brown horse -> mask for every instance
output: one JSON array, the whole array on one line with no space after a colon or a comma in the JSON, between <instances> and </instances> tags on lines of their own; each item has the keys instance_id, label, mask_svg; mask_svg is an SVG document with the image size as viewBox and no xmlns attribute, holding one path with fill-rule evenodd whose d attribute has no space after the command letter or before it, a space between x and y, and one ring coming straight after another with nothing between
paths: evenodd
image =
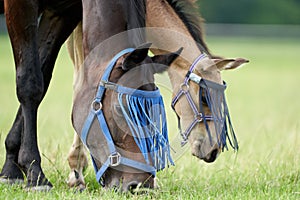
<instances>
[{"instance_id":1,"label":"brown horse","mask_svg":"<svg viewBox=\"0 0 300 200\"><path fill-rule=\"evenodd\" d=\"M169 76L173 89L173 95L176 96L177 92L180 91L186 75L195 59L204 52L210 55L202 36L201 19L198 14L193 13L193 3L189 1L169 0L171 1L147 0L146 24L148 28L144 31L147 35L147 40L150 40L156 48L150 50L156 54L173 51L181 46L185 47L182 54L171 66L168 71ZM187 98L181 98L174 103L177 114L181 118L180 125L186 134L184 140L188 139L191 145L192 154L197 157L207 162L213 162L226 144L220 133L217 132L214 120L205 119L207 118L198 119L205 122L199 124L197 118L195 121L195 113L190 104ZM197 63L194 73L199 77L219 84L220 89L223 83L221 78L220 71L224 69L233 69L248 61L244 59L223 59L212 56L213 60L205 59L201 62ZM71 170L68 183L71 186L77 186L84 189L84 180L82 170L87 164L87 159L84 153L82 143L77 135L75 135L72 147L70 151L68 159ZM82 76L85 70L81 66L83 62L82 41L82 27L80 23L69 39L67 45L71 56L75 66L74 78L74 90L78 92L78 87L82 82ZM192 83L188 86L192 101L197 102L193 105L199 110L202 104L205 110L205 115L210 116L212 112L205 100L201 103L198 97L200 92L199 88L199 84ZM237 144L233 143L233 147L237 149ZM236 142L234 137L232 142ZM192 123L196 121L196 125Z\"/></svg>"},{"instance_id":2,"label":"brown horse","mask_svg":"<svg viewBox=\"0 0 300 200\"><path fill-rule=\"evenodd\" d=\"M27 186L34 190L44 189L48 189L52 186L45 176L40 165L41 161L37 143L36 120L38 107L48 87L50 81L54 63L58 52L61 45L80 20L82 5L81 1L54 1L48 2L27 0L23 1L13 0L5 0L4 4L7 26L12 45L16 65L17 83L17 95L20 102L20 107L15 121L5 141L6 149L6 160L1 172L1 181L15 181L19 179L23 180L23 172L25 172L27 179ZM117 1L113 2L107 1L86 1L83 3L84 9L83 13L85 17L95 17L91 26L85 26L86 36L84 40L86 56L97 45L111 35L116 34L122 31L133 28L145 26L145 19L144 15L145 9L144 2L132 0L130 1ZM141 43L144 37L142 32L133 32L126 37L126 42L118 44L120 49L130 46L136 46ZM101 15L93 16L92 10L96 12L100 11ZM108 18L113 22L113 26L106 22Z\"/></svg>"},{"instance_id":3,"label":"brown horse","mask_svg":"<svg viewBox=\"0 0 300 200\"><path fill-rule=\"evenodd\" d=\"M154 187L153 181L156 171L164 168L166 164L164 160L169 158L166 128L161 127L160 119L166 119L160 108L162 104L157 102L159 97L154 82L153 73L165 71L167 66L177 57L177 53L154 56L151 60L147 55L149 47L139 50L135 50L124 59L119 60L122 56L119 52L130 47L134 47L144 42L145 38L143 29L131 29L144 26L145 16L141 16L146 5L140 4L144 1L129 1L131 7L123 8L124 1L109 1L100 0L96 1L83 1L83 47L85 60L81 77L75 89L72 119L74 128L90 151L95 168L97 181L107 188L120 188L123 192L140 186L150 188ZM154 62L154 67L146 66L134 71L131 70L119 79L124 71L133 68L137 65L143 64L145 57L148 64ZM154 91L155 95L139 91L132 91L132 88ZM115 65L110 75L106 71ZM132 11L138 7L137 13Z\"/></svg>"},{"instance_id":4,"label":"brown horse","mask_svg":"<svg viewBox=\"0 0 300 200\"><path fill-rule=\"evenodd\" d=\"M128 191L134 189L138 186L149 188L153 188L154 185L153 180L156 170L163 168L166 163L156 164L157 156L163 159L168 159L168 144L163 141L168 141L167 134L163 135L161 130L157 135L156 131L161 129L153 117L147 114L153 109L154 114L160 116L161 110L155 109L156 103L149 106L147 100L154 101L162 96L157 96L158 92L157 88L154 83L154 74L165 71L181 51L165 55L155 56L151 58L147 56L149 46L145 45L125 54L116 54L119 56L109 59L113 56L108 54L108 49L112 49L110 45L115 44L113 48L118 49L117 44L122 41L125 41L126 36L119 40L112 39L103 43L92 52L89 55L84 64L84 73L82 82L75 94L72 116L74 128L78 132L91 154L95 169L97 181L107 188L120 188L121 191ZM150 143L164 143L161 147L162 157L154 153L151 147L144 152L141 147L136 144L145 145L147 143L139 142L143 140L144 131L140 132L143 127L138 125L130 126L136 121L140 123L140 117L143 118L147 116L147 127L150 126L148 131L150 135ZM138 115L128 119L124 115L130 115L132 107L138 107ZM153 140L154 135L164 139ZM105 77L112 67L111 71L106 80ZM145 154L152 158L147 161ZM133 127L139 129L139 131L132 131ZM99 58L98 54L108 56ZM133 98L134 101L127 100ZM141 110L147 110L145 113ZM139 104L140 101L144 103Z\"/></svg>"}]
</instances>

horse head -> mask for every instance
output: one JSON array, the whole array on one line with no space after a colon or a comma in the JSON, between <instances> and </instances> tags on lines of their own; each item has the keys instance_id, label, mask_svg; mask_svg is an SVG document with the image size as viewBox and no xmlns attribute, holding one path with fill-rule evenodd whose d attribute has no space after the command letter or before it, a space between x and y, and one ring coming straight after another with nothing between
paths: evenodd
<instances>
[{"instance_id":1,"label":"horse head","mask_svg":"<svg viewBox=\"0 0 300 200\"><path fill-rule=\"evenodd\" d=\"M148 56L148 51L151 44L146 44L115 57L114 62L109 64L107 68L111 67L109 74L105 71L100 82L96 96L92 102L92 108L82 128L81 138L88 148L91 154L95 169L97 179L105 188L117 188L123 191L131 191L137 187L154 188L154 179L156 171L161 170L169 163L166 162L172 162L170 154L167 134L166 119L161 95L154 83L154 74L163 72L168 69L169 65L178 57L182 49L176 52L162 55L157 55L152 57ZM79 129L75 123L85 119L80 117L81 113L80 109L76 109L79 100L83 104L89 103L85 99L78 97L73 110L73 121L75 129ZM106 80L104 74L108 75ZM85 124L89 124L87 129ZM93 117L89 117L92 113Z\"/></svg>"},{"instance_id":2,"label":"horse head","mask_svg":"<svg viewBox=\"0 0 300 200\"><path fill-rule=\"evenodd\" d=\"M211 58L205 54L201 54L192 64L188 71L182 72L186 76L180 78L184 80L178 87L178 92L176 93L172 103L173 108L177 114L178 118L181 119L179 127L183 138L182 146L188 141L191 145L192 154L200 159L202 159L206 162L213 162L224 148L227 148L226 140L236 151L238 148L238 144L231 122L224 92L226 88L226 84L221 77L221 71L224 70L234 69L249 61L242 58L235 59Z\"/></svg>"}]
</instances>

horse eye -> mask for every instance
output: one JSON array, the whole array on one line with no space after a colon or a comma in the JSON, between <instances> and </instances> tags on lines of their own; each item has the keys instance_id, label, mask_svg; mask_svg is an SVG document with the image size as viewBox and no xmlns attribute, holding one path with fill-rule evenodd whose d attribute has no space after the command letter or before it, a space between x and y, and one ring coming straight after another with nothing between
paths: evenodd
<instances>
[{"instance_id":1,"label":"horse eye","mask_svg":"<svg viewBox=\"0 0 300 200\"><path fill-rule=\"evenodd\" d=\"M201 100L204 105L208 105L207 100L205 96L201 96Z\"/></svg>"},{"instance_id":2,"label":"horse eye","mask_svg":"<svg viewBox=\"0 0 300 200\"><path fill-rule=\"evenodd\" d=\"M117 65L115 68L120 70L121 69L122 71L122 65Z\"/></svg>"},{"instance_id":3,"label":"horse eye","mask_svg":"<svg viewBox=\"0 0 300 200\"><path fill-rule=\"evenodd\" d=\"M120 105L116 104L114 106L114 110L117 115L121 117L123 117L123 113L121 108Z\"/></svg>"}]
</instances>

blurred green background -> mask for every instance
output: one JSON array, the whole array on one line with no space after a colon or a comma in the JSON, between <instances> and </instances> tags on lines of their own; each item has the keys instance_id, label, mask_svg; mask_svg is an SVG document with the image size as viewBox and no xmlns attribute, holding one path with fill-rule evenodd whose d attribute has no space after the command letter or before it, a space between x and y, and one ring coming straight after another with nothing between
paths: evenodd
<instances>
[{"instance_id":1,"label":"blurred green background","mask_svg":"<svg viewBox=\"0 0 300 200\"><path fill-rule=\"evenodd\" d=\"M241 0L237 1L235 0L199 0L198 4L203 17L205 18L207 23L225 23L260 24L300 24L300 0Z\"/></svg>"}]
</instances>

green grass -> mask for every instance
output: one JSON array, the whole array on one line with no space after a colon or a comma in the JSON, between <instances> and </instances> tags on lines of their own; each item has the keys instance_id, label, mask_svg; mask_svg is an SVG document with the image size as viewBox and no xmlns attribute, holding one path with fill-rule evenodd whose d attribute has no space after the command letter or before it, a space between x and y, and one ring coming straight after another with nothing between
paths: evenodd
<instances>
[{"instance_id":1,"label":"green grass","mask_svg":"<svg viewBox=\"0 0 300 200\"><path fill-rule=\"evenodd\" d=\"M240 151L236 154L231 151L225 152L212 164L202 162L191 156L189 150L176 162L176 166L158 174L158 184L160 188L152 192L147 196L140 196L120 194L104 190L96 183L93 170L91 166L87 169L86 178L88 189L82 193L74 193L74 190L68 188L65 182L69 171L66 157L72 141L73 132L70 119L72 96L72 65L67 55L65 48L63 48L58 59L49 91L39 110L38 128L40 151L42 155L42 165L47 176L55 186L50 193L39 193L25 192L21 186L14 186L0 185L0 199L132 199L253 199L300 199L300 105L299 101L300 97L300 68L299 64L300 40L272 38L214 38L208 38L208 44L214 53L220 55L228 57L244 57L249 59L250 63L237 70L223 72L224 78L228 85L227 98L236 133L240 143ZM7 36L0 36L0 167L4 162L5 156L4 139L13 121L18 105L15 93L14 68L9 42ZM170 132L176 132L176 124L175 120L169 120ZM169 117L174 117L172 113L168 110Z\"/></svg>"}]
</instances>

